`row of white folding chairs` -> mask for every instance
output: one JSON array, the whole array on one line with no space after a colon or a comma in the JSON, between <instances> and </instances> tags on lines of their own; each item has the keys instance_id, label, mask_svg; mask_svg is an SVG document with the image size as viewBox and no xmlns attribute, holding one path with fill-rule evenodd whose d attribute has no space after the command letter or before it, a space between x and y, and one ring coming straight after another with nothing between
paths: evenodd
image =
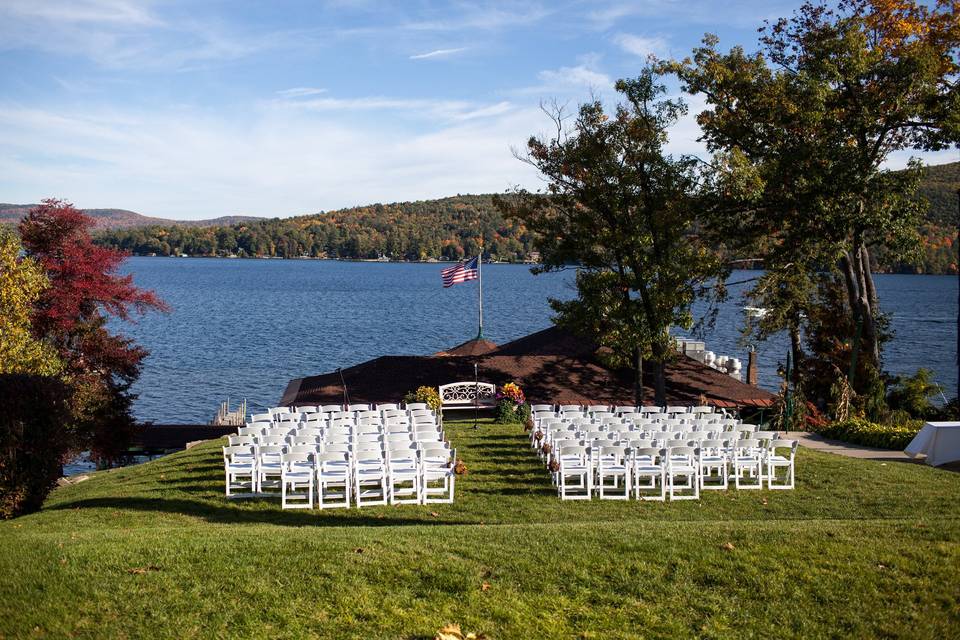
<instances>
[{"instance_id":1,"label":"row of white folding chairs","mask_svg":"<svg viewBox=\"0 0 960 640\"><path fill-rule=\"evenodd\" d=\"M732 417L722 413L689 413L679 414L657 413L640 413L636 412L626 413L603 412L581 413L566 413L546 411L532 411L531 415L535 420L554 419L572 420L576 419L597 422L605 419L640 420L660 421L665 420L675 420L679 421L700 420L715 421Z\"/></svg>"},{"instance_id":2,"label":"row of white folding chairs","mask_svg":"<svg viewBox=\"0 0 960 640\"><path fill-rule=\"evenodd\" d=\"M379 403L375 404L365 403L341 404L313 405L302 405L268 408L267 412L275 414L294 412L334 412L338 411L349 412L372 411L429 409L429 405L425 403L417 403Z\"/></svg>"},{"instance_id":3,"label":"row of white folding chairs","mask_svg":"<svg viewBox=\"0 0 960 640\"><path fill-rule=\"evenodd\" d=\"M742 423L738 419L718 417L708 418L672 418L620 417L612 416L597 418L578 417L574 418L565 418L539 415L533 417L534 428L542 428L547 425L632 425L640 427L650 425L680 426L689 425L705 427L713 425L734 426Z\"/></svg>"},{"instance_id":4,"label":"row of white folding chairs","mask_svg":"<svg viewBox=\"0 0 960 640\"><path fill-rule=\"evenodd\" d=\"M539 454L542 459L549 460L552 453L565 443L585 444L593 446L619 445L633 447L676 446L697 446L700 441L715 440L730 443L731 447L741 440L757 440L764 445L779 438L779 433L771 431L756 431L712 432L704 431L682 432L633 432L629 433L607 432L567 432L555 435L553 439L539 450Z\"/></svg>"},{"instance_id":5,"label":"row of white folding chairs","mask_svg":"<svg viewBox=\"0 0 960 640\"><path fill-rule=\"evenodd\" d=\"M315 496L319 508L350 507L352 498L357 507L372 505L453 502L454 496L456 451L441 443L411 443L404 446L397 445L384 449L374 447L343 449L331 444L323 449L306 445L290 446L272 446L234 445L223 448L227 497L249 497L269 495L268 489L279 489L282 508L312 508Z\"/></svg>"},{"instance_id":6,"label":"row of white folding chairs","mask_svg":"<svg viewBox=\"0 0 960 640\"><path fill-rule=\"evenodd\" d=\"M545 423L531 433L532 438L538 438L540 434L545 434L572 431L627 432L681 432L702 431L733 432L737 431L750 432L758 430L756 425L745 423L718 422L714 423L673 423L669 422L645 424L619 423L596 424L575 422L554 422L552 423Z\"/></svg>"},{"instance_id":7,"label":"row of white folding chairs","mask_svg":"<svg viewBox=\"0 0 960 640\"><path fill-rule=\"evenodd\" d=\"M426 442L445 442L444 434L441 430L429 429L415 431L397 432L382 434L377 433L319 432L312 430L306 430L285 434L263 434L259 435L239 434L229 436L229 445L251 444L259 446L264 445L339 444L356 445L364 443L381 443L385 445L393 443Z\"/></svg>"},{"instance_id":8,"label":"row of white folding chairs","mask_svg":"<svg viewBox=\"0 0 960 640\"><path fill-rule=\"evenodd\" d=\"M428 408L416 409L391 409L380 411L372 410L351 412L341 411L319 412L293 412L253 414L246 424L295 423L317 421L330 422L339 420L357 422L368 420L378 421L428 419L437 420L436 413Z\"/></svg>"},{"instance_id":9,"label":"row of white folding chairs","mask_svg":"<svg viewBox=\"0 0 960 640\"><path fill-rule=\"evenodd\" d=\"M797 445L795 440L774 439L765 445L758 440L745 439L737 441L708 440L697 443L671 443L667 446L642 447L565 445L560 448L554 473L554 481L561 499L589 499L596 493L603 499L628 499L657 500L698 499L702 490L726 490L731 479L737 489L762 489L766 479L768 489L793 489L795 485L795 456ZM783 469L782 478L777 470Z\"/></svg>"},{"instance_id":10,"label":"row of white folding chairs","mask_svg":"<svg viewBox=\"0 0 960 640\"><path fill-rule=\"evenodd\" d=\"M690 412L682 413L648 412L629 411L627 412L600 410L587 412L579 411L571 412L531 409L531 415L537 416L563 418L569 419L576 418L585 418L594 419L602 417L640 418L659 419L716 419L736 417L719 411L715 412Z\"/></svg>"},{"instance_id":11,"label":"row of white folding chairs","mask_svg":"<svg viewBox=\"0 0 960 640\"><path fill-rule=\"evenodd\" d=\"M568 414L573 415L578 413L586 415L602 412L612 413L617 415L630 413L651 414L705 414L718 413L726 415L725 410L707 405L691 406L649 406L621 405L568 405L534 404L530 406L532 412L545 411L554 412L558 414Z\"/></svg>"},{"instance_id":12,"label":"row of white folding chairs","mask_svg":"<svg viewBox=\"0 0 960 640\"><path fill-rule=\"evenodd\" d=\"M554 438L559 436L594 433L599 435L589 437L614 437L618 439L631 438L664 438L668 434L714 434L710 437L721 437L721 434L748 434L756 432L756 425L742 424L734 426L720 424L696 425L659 425L629 426L591 425L591 429L575 424L562 425L549 425L531 433L531 446L535 449L540 449L545 444L551 444Z\"/></svg>"},{"instance_id":13,"label":"row of white folding chairs","mask_svg":"<svg viewBox=\"0 0 960 640\"><path fill-rule=\"evenodd\" d=\"M295 425L287 425L283 424L264 426L257 424L250 426L239 427L237 431L238 435L263 436L278 436L295 435L303 432L324 434L328 433L365 434L378 434L385 435L393 433L407 433L433 430L443 434L442 427L435 423L426 421L411 423L382 423L341 424L337 423L325 425L306 423Z\"/></svg>"}]
</instances>

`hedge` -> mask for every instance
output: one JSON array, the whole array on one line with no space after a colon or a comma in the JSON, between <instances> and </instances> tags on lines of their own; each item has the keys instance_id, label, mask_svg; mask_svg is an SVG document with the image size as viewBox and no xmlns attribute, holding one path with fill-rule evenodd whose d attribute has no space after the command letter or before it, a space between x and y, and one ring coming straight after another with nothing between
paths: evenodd
<instances>
[{"instance_id":1,"label":"hedge","mask_svg":"<svg viewBox=\"0 0 960 640\"><path fill-rule=\"evenodd\" d=\"M899 425L888 425L871 422L863 418L851 418L844 422L832 423L819 432L824 437L867 446L897 450L902 450L907 446L924 424L923 420L911 420Z\"/></svg>"}]
</instances>

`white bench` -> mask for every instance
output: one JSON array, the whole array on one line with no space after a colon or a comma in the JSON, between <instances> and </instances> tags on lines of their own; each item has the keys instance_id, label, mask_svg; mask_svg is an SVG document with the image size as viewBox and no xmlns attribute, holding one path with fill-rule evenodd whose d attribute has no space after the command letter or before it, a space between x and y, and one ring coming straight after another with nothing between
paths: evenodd
<instances>
[{"instance_id":1,"label":"white bench","mask_svg":"<svg viewBox=\"0 0 960 640\"><path fill-rule=\"evenodd\" d=\"M450 410L469 409L477 408L482 409L491 409L496 408L497 402L495 385L490 383L476 382L455 382L439 386L439 394L441 402L440 413L440 419L442 424L444 409Z\"/></svg>"}]
</instances>

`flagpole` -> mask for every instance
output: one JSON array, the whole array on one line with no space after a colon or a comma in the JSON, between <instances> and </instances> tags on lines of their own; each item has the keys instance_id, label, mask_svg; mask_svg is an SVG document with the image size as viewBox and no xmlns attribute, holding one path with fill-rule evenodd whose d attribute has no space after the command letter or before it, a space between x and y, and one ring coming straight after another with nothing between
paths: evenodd
<instances>
[{"instance_id":1,"label":"flagpole","mask_svg":"<svg viewBox=\"0 0 960 640\"><path fill-rule=\"evenodd\" d=\"M478 306L479 316L479 327L477 340L483 339L483 316L482 293L482 244L478 257L478 290L479 302Z\"/></svg>"}]
</instances>

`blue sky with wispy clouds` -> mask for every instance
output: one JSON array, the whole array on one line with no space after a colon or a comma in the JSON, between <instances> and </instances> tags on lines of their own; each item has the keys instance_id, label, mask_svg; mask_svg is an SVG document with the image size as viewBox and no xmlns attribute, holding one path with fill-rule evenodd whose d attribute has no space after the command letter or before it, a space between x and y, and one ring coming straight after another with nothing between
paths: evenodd
<instances>
[{"instance_id":1,"label":"blue sky with wispy clouds","mask_svg":"<svg viewBox=\"0 0 960 640\"><path fill-rule=\"evenodd\" d=\"M83 207L122 207L155 216L187 219L233 214L286 216L367 203L433 198L460 193L500 192L516 184L536 188L540 180L510 152L550 126L538 104L551 98L574 105L594 94L612 102L615 79L637 74L647 56L686 56L706 31L720 35L722 46L754 47L762 19L788 15L800 1L702 0L435 2L424 0L247 1L2 0L0 4L0 201L26 203L55 195ZM669 149L676 153L702 153L692 115L673 130ZM954 161L953 153L924 156L929 162Z\"/></svg>"}]
</instances>

